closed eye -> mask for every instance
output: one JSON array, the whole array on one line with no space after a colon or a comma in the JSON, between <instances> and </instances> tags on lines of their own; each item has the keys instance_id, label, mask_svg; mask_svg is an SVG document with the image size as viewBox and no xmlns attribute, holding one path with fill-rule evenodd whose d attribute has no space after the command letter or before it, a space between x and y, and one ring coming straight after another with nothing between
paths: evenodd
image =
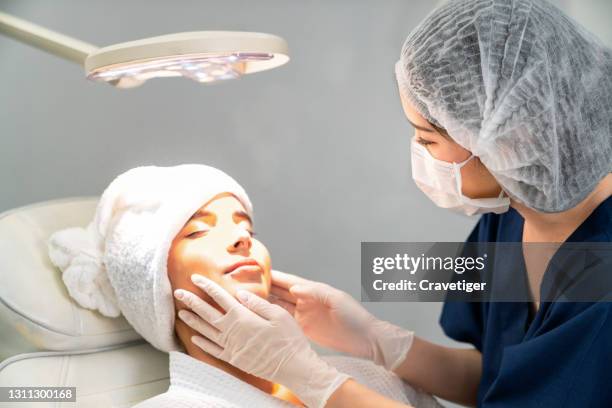
<instances>
[{"instance_id":1,"label":"closed eye","mask_svg":"<svg viewBox=\"0 0 612 408\"><path fill-rule=\"evenodd\" d=\"M187 238L194 238L203 236L207 234L208 232L208 230L198 230L186 235Z\"/></svg>"}]
</instances>

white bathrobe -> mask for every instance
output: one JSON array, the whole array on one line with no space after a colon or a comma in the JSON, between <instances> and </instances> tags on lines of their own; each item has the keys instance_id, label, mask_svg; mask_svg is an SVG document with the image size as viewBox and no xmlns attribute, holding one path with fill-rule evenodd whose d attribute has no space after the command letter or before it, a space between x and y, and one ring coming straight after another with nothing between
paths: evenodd
<instances>
[{"instance_id":1,"label":"white bathrobe","mask_svg":"<svg viewBox=\"0 0 612 408\"><path fill-rule=\"evenodd\" d=\"M172 350L169 354L170 378L170 386L168 391L137 404L134 408L296 408L294 405L272 396L242 381L219 369L202 362L182 352ZM340 371L351 375L355 380L384 395L397 401L412 405L417 408L437 408L441 406L429 395L417 391L402 381L394 374L366 360L341 356L325 356L322 358Z\"/></svg>"}]
</instances>

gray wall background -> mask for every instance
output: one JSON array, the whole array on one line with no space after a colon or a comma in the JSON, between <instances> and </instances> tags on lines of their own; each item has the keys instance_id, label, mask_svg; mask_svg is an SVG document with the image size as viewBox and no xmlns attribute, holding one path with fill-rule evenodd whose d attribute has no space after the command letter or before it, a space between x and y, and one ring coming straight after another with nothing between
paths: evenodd
<instances>
[{"instance_id":1,"label":"gray wall background","mask_svg":"<svg viewBox=\"0 0 612 408\"><path fill-rule=\"evenodd\" d=\"M413 133L402 112L392 69L406 35L436 4L432 1L368 1L342 0L332 1L262 0L255 2L239 1L55 0L0 1L1 10L100 46L167 33L197 30L237 30L271 32L287 39L292 60L282 68L207 87L184 79L155 80L133 90L121 90L84 80L81 67L0 36L0 211L35 202L68 196L98 195L115 176L132 167L148 164L167 165L194 162L216 165L237 179L248 190L255 207L255 229L271 252L275 268L323 281L359 296L360 241L455 241L464 239L476 221L434 207L412 182L410 172L409 139ZM414 330L421 336L445 344L454 344L444 337L437 323L441 304L392 303L370 304L365 306L378 316ZM609 26L612 4L607 0L557 1L558 5L612 45L612 30Z\"/></svg>"}]
</instances>

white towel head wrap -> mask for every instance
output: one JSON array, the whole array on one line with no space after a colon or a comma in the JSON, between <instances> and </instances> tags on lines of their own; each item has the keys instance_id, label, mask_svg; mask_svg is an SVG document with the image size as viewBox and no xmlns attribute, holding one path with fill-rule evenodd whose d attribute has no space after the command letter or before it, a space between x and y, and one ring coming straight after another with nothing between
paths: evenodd
<instances>
[{"instance_id":1,"label":"white towel head wrap","mask_svg":"<svg viewBox=\"0 0 612 408\"><path fill-rule=\"evenodd\" d=\"M221 193L230 193L240 200L248 214L252 217L252 206L244 189L232 178L223 172L210 166L195 164L184 164L170 167L146 166L134 168L120 175L107 187L98 203L94 219L86 228L71 228L55 232L48 241L49 256L52 262L61 269L63 280L71 297L81 306L98 311L105 316L116 317L122 313L139 334L161 351L183 350L174 333L175 312L172 291L167 272L167 258L172 241L188 219L203 205Z\"/></svg>"}]
</instances>

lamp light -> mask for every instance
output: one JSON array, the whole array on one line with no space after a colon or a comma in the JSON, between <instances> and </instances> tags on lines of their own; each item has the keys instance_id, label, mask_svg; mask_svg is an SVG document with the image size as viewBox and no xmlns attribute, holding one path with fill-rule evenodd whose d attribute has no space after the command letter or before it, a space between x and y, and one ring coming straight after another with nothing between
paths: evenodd
<instances>
[{"instance_id":1,"label":"lamp light","mask_svg":"<svg viewBox=\"0 0 612 408\"><path fill-rule=\"evenodd\" d=\"M289 60L287 42L280 37L264 33L229 31L200 31L171 34L117 44L101 48L64 35L7 14L0 12L0 32L33 46L82 65L88 79L105 82L120 88L129 88L137 86L152 78L165 77L186 77L201 83L205 83L238 78L244 75L281 66Z\"/></svg>"}]
</instances>

